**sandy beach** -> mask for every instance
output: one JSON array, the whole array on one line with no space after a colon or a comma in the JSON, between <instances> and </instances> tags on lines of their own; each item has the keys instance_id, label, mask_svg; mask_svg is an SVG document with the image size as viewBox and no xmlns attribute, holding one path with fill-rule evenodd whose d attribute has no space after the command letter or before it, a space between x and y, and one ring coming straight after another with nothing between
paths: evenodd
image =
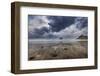
<instances>
[{"instance_id":1,"label":"sandy beach","mask_svg":"<svg viewBox=\"0 0 100 76\"><path fill-rule=\"evenodd\" d=\"M60 59L70 59L83 58L87 58L88 56L88 54L87 47L88 49L87 45L87 41L86 40L84 41L77 41L71 42L65 43L67 42L63 42L53 43L55 42L49 43L36 43L30 44L28 50L29 50L28 55L28 60L45 60Z\"/></svg>"}]
</instances>

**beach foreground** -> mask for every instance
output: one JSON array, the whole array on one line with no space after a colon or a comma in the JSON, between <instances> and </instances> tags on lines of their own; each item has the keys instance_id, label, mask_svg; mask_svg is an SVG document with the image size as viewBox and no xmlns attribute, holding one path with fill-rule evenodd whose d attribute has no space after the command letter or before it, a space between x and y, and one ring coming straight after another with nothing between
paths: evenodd
<instances>
[{"instance_id":1,"label":"beach foreground","mask_svg":"<svg viewBox=\"0 0 100 76\"><path fill-rule=\"evenodd\" d=\"M83 58L87 58L88 56L88 47L87 46L88 42L86 41L74 41L76 42L66 43L61 42L57 43L37 43L36 45L36 43L29 45L28 52L29 50L28 55L28 60L46 60L61 59L74 59Z\"/></svg>"}]
</instances>

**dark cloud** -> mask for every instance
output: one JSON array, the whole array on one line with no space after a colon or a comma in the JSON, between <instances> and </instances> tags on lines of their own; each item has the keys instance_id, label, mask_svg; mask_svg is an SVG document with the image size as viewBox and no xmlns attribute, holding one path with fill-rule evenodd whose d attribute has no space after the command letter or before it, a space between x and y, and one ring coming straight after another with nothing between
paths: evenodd
<instances>
[{"instance_id":1,"label":"dark cloud","mask_svg":"<svg viewBox=\"0 0 100 76\"><path fill-rule=\"evenodd\" d=\"M39 29L35 28L34 31L35 32L30 33L29 31L28 35L29 33L29 38L45 38L43 36L44 34L49 32L51 30L47 29L49 28L43 27Z\"/></svg>"},{"instance_id":2,"label":"dark cloud","mask_svg":"<svg viewBox=\"0 0 100 76\"><path fill-rule=\"evenodd\" d=\"M29 21L28 26L29 26L28 37L30 39L34 39L43 38L52 39L61 37L66 38L76 38L82 34L85 35L87 35L88 31L87 33L88 19L87 17L79 17L63 16L39 16L29 15L28 18L28 23Z\"/></svg>"},{"instance_id":3,"label":"dark cloud","mask_svg":"<svg viewBox=\"0 0 100 76\"><path fill-rule=\"evenodd\" d=\"M78 17L77 19L76 17L74 24L75 22L77 26L76 27L80 29L81 29L87 26L88 24L88 18L86 17Z\"/></svg>"},{"instance_id":4,"label":"dark cloud","mask_svg":"<svg viewBox=\"0 0 100 76\"><path fill-rule=\"evenodd\" d=\"M50 19L54 21L48 24L51 26L52 31L57 32L63 29L64 29L74 23L74 21L76 17L70 17L66 16L68 17L64 16L48 16L49 20Z\"/></svg>"}]
</instances>

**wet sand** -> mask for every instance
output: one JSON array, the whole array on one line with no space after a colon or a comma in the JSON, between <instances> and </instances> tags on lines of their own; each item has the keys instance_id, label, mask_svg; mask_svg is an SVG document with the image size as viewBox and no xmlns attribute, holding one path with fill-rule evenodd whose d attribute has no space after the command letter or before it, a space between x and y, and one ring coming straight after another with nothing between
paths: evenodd
<instances>
[{"instance_id":1,"label":"wet sand","mask_svg":"<svg viewBox=\"0 0 100 76\"><path fill-rule=\"evenodd\" d=\"M58 43L44 43L46 44L39 43L41 44L37 43L39 44L34 43L36 44L31 44L31 48L29 44L28 52L29 50L28 55L28 60L46 60L61 59L72 59L87 58L88 56L88 49L87 51L88 47L87 46L88 42L86 41L75 41L77 42L65 43L62 42Z\"/></svg>"}]
</instances>

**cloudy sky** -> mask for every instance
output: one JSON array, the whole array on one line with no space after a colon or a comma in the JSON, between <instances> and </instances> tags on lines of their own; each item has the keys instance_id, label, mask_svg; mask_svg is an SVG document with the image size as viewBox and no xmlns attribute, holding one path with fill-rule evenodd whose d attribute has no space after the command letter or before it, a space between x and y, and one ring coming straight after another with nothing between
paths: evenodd
<instances>
[{"instance_id":1,"label":"cloudy sky","mask_svg":"<svg viewBox=\"0 0 100 76\"><path fill-rule=\"evenodd\" d=\"M42 16L36 15L28 15L28 38L31 39L59 39L61 37L64 39L75 39L79 37L81 35L87 36L88 32L88 18L86 17L79 17L63 16L44 16L40 15Z\"/></svg>"}]
</instances>

